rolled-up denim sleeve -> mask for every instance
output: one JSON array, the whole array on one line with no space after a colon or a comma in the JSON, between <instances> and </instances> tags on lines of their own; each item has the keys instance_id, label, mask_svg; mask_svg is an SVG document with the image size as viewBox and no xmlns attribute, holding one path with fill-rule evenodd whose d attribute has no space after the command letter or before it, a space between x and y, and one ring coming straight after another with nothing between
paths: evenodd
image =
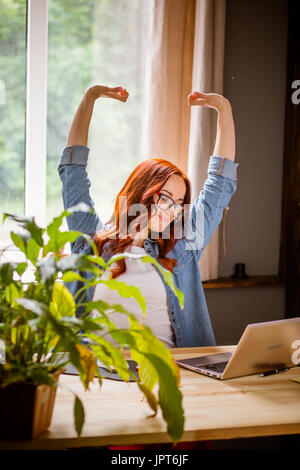
<instances>
[{"instance_id":1,"label":"rolled-up denim sleeve","mask_svg":"<svg viewBox=\"0 0 300 470\"><path fill-rule=\"evenodd\" d=\"M210 157L206 180L203 188L193 204L189 216L186 232L186 247L191 250L195 250L199 259L204 249L208 244L214 232L222 220L224 210L228 205L233 195L236 191L237 185L237 168L240 164L225 157L213 155Z\"/></svg>"},{"instance_id":2,"label":"rolled-up denim sleeve","mask_svg":"<svg viewBox=\"0 0 300 470\"><path fill-rule=\"evenodd\" d=\"M91 184L86 171L89 151L89 147L78 145L66 147L62 150L58 167L58 171L62 184L62 195L64 208L67 209L81 202L85 203L94 209L94 203L90 196L90 188ZM93 234L97 231L102 229L104 225L102 221L95 212L75 212L66 218L69 230L75 230L89 234Z\"/></svg>"}]
</instances>

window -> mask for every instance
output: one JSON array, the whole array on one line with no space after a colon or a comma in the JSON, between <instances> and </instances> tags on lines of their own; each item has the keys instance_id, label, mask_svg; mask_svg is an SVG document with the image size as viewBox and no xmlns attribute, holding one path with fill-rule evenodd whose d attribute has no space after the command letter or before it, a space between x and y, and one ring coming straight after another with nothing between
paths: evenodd
<instances>
[{"instance_id":1,"label":"window","mask_svg":"<svg viewBox=\"0 0 300 470\"><path fill-rule=\"evenodd\" d=\"M0 104L1 113L0 148L1 213L10 211L37 216L38 223L47 224L52 217L62 210L61 183L58 176L57 169L60 153L66 144L68 132L74 115L86 88L95 83L111 86L124 86L131 93L126 104L115 100L101 99L96 101L90 128L88 145L90 149L88 169L92 183L91 194L99 214L104 222L112 213L115 198L132 169L139 163L146 42L149 0L27 0L0 0L1 50L0 84L6 85L6 104ZM1 248L10 240L6 222L1 232ZM27 50L26 46L26 16L27 20ZM27 80L26 85L26 55L27 59ZM46 138L42 140L44 129Z\"/></svg>"},{"instance_id":2,"label":"window","mask_svg":"<svg viewBox=\"0 0 300 470\"><path fill-rule=\"evenodd\" d=\"M25 110L26 88L26 0L0 0L0 191L1 223L2 223L2 212L9 212L24 213L25 189L24 183L25 173ZM7 246L10 242L8 221L4 229L0 230L0 247Z\"/></svg>"}]
</instances>

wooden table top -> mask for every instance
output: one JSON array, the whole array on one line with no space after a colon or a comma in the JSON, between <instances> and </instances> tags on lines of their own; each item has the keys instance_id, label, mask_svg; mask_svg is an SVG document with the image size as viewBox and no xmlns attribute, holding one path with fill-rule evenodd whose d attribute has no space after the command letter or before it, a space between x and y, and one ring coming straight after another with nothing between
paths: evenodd
<instances>
[{"instance_id":1,"label":"wooden table top","mask_svg":"<svg viewBox=\"0 0 300 470\"><path fill-rule=\"evenodd\" d=\"M180 367L182 395L185 414L184 432L181 441L190 441L279 435L300 433L300 384L288 379L300 376L299 367L294 367L283 373L259 378L259 374L222 381ZM0 441L0 449L58 449L75 447L163 443L172 442L166 431L167 427L160 409L155 417L147 418L153 413L135 382L127 383L104 378L101 389L97 381L90 385L90 391L84 391L78 376L60 375L60 383L67 386L79 395L83 401L86 417L81 438L78 439L74 428L73 415L74 394L66 388L58 387L51 425L38 439L26 442ZM236 346L219 346L196 348L175 348L170 350L175 359L179 359L220 352L233 351ZM153 391L159 390L157 384Z\"/></svg>"}]
</instances>

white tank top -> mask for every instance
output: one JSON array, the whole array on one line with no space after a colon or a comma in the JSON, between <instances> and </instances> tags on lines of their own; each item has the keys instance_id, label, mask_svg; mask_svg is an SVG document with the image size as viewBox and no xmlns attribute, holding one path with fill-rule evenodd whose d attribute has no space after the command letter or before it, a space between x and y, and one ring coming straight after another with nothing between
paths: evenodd
<instances>
[{"instance_id":1,"label":"white tank top","mask_svg":"<svg viewBox=\"0 0 300 470\"><path fill-rule=\"evenodd\" d=\"M120 304L129 312L135 315L139 322L150 327L154 335L169 348L176 347L175 339L168 312L168 306L167 293L164 284L152 263L143 263L141 259L137 258L124 258L126 265L126 271L117 277L117 281L122 281L129 285L133 285L138 287L145 299L146 305L146 313L145 318L139 304L134 297L129 298L125 298L119 295L117 291L109 289L106 285L101 283L96 286L93 301L102 300L110 304ZM111 313L108 318L119 328L129 328L129 321L126 315L118 313ZM125 251L130 253L147 254L144 248L132 245L130 245ZM116 346L121 347L109 334L104 337ZM91 315L96 317L100 313L94 310ZM100 330L98 334L102 334Z\"/></svg>"}]
</instances>

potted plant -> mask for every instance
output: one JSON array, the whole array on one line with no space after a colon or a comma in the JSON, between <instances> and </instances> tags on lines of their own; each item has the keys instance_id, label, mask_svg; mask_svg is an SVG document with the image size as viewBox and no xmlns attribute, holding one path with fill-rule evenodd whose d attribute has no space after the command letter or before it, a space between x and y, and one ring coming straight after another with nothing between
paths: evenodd
<instances>
[{"instance_id":1,"label":"potted plant","mask_svg":"<svg viewBox=\"0 0 300 470\"><path fill-rule=\"evenodd\" d=\"M80 204L56 216L45 229L38 226L34 219L5 213L3 219L9 218L18 224L19 230L10 232L12 241L24 255L23 262L0 262L0 351L0 410L1 420L0 439L34 439L50 426L56 388L59 384L59 376L68 363L76 368L85 390L89 390L89 384L96 376L101 387L102 380L97 364L97 358L110 368L114 368L124 381L135 380L155 415L159 405L168 427L167 431L174 443L179 441L183 433L184 419L179 369L168 348L154 336L150 328L142 324L120 305L109 305L104 302L81 302L81 316L76 316L78 302L66 287L66 283L79 279L84 280L82 290L99 282L106 282L122 296L134 296L145 314L145 300L138 288L123 283L102 275L109 272L111 264L115 259L133 256L129 253L116 254L107 263L99 256L92 238L80 232L63 231L59 230L64 217L77 210L92 210L84 204ZM61 251L66 243L75 241L79 236L86 238L92 249L91 254L77 254L61 257ZM183 307L183 293L176 287L171 273L160 265L155 258L145 254L142 261L155 263ZM84 423L84 407L79 397L75 395L74 406L75 426L79 437ZM128 329L117 329L107 314L113 310L128 316L130 325ZM123 347L129 347L132 358L138 363L140 379L131 372L123 355ZM99 329L108 333L120 344L120 349L96 333ZM23 281L24 273L31 266L33 279L28 282ZM91 311L96 309L99 313L98 318L91 317ZM153 389L158 382L158 399ZM88 272L88 281L84 275Z\"/></svg>"}]
</instances>

